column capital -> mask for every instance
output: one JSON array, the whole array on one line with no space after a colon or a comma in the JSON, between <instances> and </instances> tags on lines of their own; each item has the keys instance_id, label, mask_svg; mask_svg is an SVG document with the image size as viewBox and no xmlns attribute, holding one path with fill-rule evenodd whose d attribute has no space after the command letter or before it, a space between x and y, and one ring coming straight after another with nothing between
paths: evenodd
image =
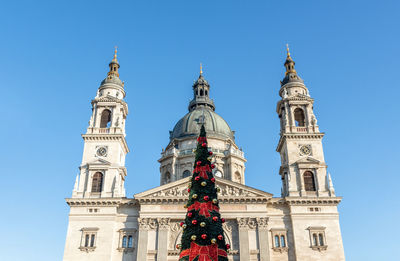
<instances>
[{"instance_id":1,"label":"column capital","mask_svg":"<svg viewBox=\"0 0 400 261\"><path fill-rule=\"evenodd\" d=\"M157 218L157 221L159 229L165 230L169 230L170 226L170 218Z\"/></svg>"},{"instance_id":2,"label":"column capital","mask_svg":"<svg viewBox=\"0 0 400 261\"><path fill-rule=\"evenodd\" d=\"M156 219L148 218L138 218L139 228L139 229L144 230L156 229L157 227L157 221Z\"/></svg>"},{"instance_id":3,"label":"column capital","mask_svg":"<svg viewBox=\"0 0 400 261\"><path fill-rule=\"evenodd\" d=\"M257 224L259 229L267 229L268 225L269 218L267 217L263 217L259 218L256 218Z\"/></svg>"},{"instance_id":4,"label":"column capital","mask_svg":"<svg viewBox=\"0 0 400 261\"><path fill-rule=\"evenodd\" d=\"M237 222L238 222L239 229L252 229L256 228L257 225L256 220L255 218L251 218L247 217L245 218L237 218Z\"/></svg>"}]
</instances>

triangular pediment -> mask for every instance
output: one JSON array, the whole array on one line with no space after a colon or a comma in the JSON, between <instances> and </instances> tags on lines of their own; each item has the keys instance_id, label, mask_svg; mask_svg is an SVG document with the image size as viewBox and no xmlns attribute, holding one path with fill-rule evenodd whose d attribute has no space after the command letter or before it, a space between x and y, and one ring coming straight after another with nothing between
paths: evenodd
<instances>
[{"instance_id":1,"label":"triangular pediment","mask_svg":"<svg viewBox=\"0 0 400 261\"><path fill-rule=\"evenodd\" d=\"M108 161L100 158L96 158L96 160L86 163L89 165L111 165L111 162Z\"/></svg>"},{"instance_id":2,"label":"triangular pediment","mask_svg":"<svg viewBox=\"0 0 400 261\"><path fill-rule=\"evenodd\" d=\"M271 198L272 194L238 183L234 182L224 179L220 178L216 178L216 184L221 190L218 196L220 200L228 199L241 201L245 199L252 199L254 200L261 199L265 200ZM148 190L134 195L134 198L139 199L150 199L148 200L157 199L179 199L186 200L188 196L187 187L190 177L176 181Z\"/></svg>"},{"instance_id":3,"label":"triangular pediment","mask_svg":"<svg viewBox=\"0 0 400 261\"><path fill-rule=\"evenodd\" d=\"M305 164L303 163L308 164L306 163L311 164L319 164L320 162L320 161L314 158L309 156L304 156L306 157L303 157L296 161L295 163L299 164L300 163Z\"/></svg>"}]
</instances>

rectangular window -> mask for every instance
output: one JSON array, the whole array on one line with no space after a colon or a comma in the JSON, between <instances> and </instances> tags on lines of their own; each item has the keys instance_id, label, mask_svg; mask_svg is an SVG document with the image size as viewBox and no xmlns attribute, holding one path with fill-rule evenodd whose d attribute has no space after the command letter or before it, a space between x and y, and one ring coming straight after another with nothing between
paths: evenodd
<instances>
[{"instance_id":1,"label":"rectangular window","mask_svg":"<svg viewBox=\"0 0 400 261\"><path fill-rule=\"evenodd\" d=\"M326 250L328 246L327 245L325 235L325 227L309 227L308 230L309 230L310 242L310 247L314 250L323 251L321 250Z\"/></svg>"},{"instance_id":2,"label":"rectangular window","mask_svg":"<svg viewBox=\"0 0 400 261\"><path fill-rule=\"evenodd\" d=\"M287 252L288 250L287 237L287 233L286 229L282 228L274 228L270 230L271 232L273 244L273 249L274 251L282 253L283 252Z\"/></svg>"},{"instance_id":3,"label":"rectangular window","mask_svg":"<svg viewBox=\"0 0 400 261\"><path fill-rule=\"evenodd\" d=\"M134 248L134 240L136 233L136 229L132 228L124 228L119 230L120 236L119 245L118 250L122 252L133 252Z\"/></svg>"},{"instance_id":4,"label":"rectangular window","mask_svg":"<svg viewBox=\"0 0 400 261\"><path fill-rule=\"evenodd\" d=\"M99 229L94 227L87 227L81 229L82 233L81 240L81 244L79 248L82 251L90 252L88 251L94 251L96 247L96 241L97 233Z\"/></svg>"}]
</instances>

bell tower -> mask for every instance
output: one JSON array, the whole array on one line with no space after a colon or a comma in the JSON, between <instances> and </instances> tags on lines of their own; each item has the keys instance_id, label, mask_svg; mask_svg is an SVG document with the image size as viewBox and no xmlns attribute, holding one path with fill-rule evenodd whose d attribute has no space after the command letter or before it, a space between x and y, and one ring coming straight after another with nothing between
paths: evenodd
<instances>
[{"instance_id":1,"label":"bell tower","mask_svg":"<svg viewBox=\"0 0 400 261\"><path fill-rule=\"evenodd\" d=\"M281 82L281 87L279 93L282 99L278 102L276 110L280 119L280 139L276 150L280 153L281 159L281 165L279 173L282 181L282 197L310 197L308 196L334 197L335 194L330 175L327 172L327 166L325 162L322 144L322 140L324 133L320 132L316 117L314 113L314 99L310 97L309 92L303 81L298 75L295 69L295 64L287 46L287 57L284 65L286 69L285 77Z\"/></svg>"},{"instance_id":2,"label":"bell tower","mask_svg":"<svg viewBox=\"0 0 400 261\"><path fill-rule=\"evenodd\" d=\"M125 137L125 122L128 112L128 108L127 104L124 100L125 96L124 84L119 78L119 71L120 66L117 59L117 49L115 49L114 57L109 64L109 71L106 78L102 81L98 89L96 97L91 101L92 109L92 113L86 133L82 135L84 142L84 148L82 162L79 168L80 172L77 176L72 195L72 198L88 198L125 197L125 190L124 183L127 172L125 166L125 156L129 151Z\"/></svg>"}]
</instances>

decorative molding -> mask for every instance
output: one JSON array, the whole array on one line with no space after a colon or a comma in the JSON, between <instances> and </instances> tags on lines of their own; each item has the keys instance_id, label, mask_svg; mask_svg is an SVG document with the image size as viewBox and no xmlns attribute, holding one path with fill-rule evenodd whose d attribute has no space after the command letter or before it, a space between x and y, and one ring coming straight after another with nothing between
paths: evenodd
<instances>
[{"instance_id":1,"label":"decorative molding","mask_svg":"<svg viewBox=\"0 0 400 261\"><path fill-rule=\"evenodd\" d=\"M67 198L66 201L69 206L102 206L117 207L123 205L128 205L132 206L137 204L138 203L135 199L121 198Z\"/></svg>"},{"instance_id":2,"label":"decorative molding","mask_svg":"<svg viewBox=\"0 0 400 261\"><path fill-rule=\"evenodd\" d=\"M325 245L323 246L312 246L310 247L314 250L318 250L319 252L327 250L327 247L329 246Z\"/></svg>"},{"instance_id":3,"label":"decorative molding","mask_svg":"<svg viewBox=\"0 0 400 261\"><path fill-rule=\"evenodd\" d=\"M158 225L159 229L165 230L169 230L170 226L170 219L168 218L157 218Z\"/></svg>"},{"instance_id":4,"label":"decorative molding","mask_svg":"<svg viewBox=\"0 0 400 261\"><path fill-rule=\"evenodd\" d=\"M158 224L156 219L150 218L138 218L139 228L139 229L144 230L156 229Z\"/></svg>"},{"instance_id":5,"label":"decorative molding","mask_svg":"<svg viewBox=\"0 0 400 261\"><path fill-rule=\"evenodd\" d=\"M336 206L341 202L342 198L340 197L332 197L328 198L324 197L315 197L309 198L303 197L305 198L299 197L286 197L285 200L288 205L331 205Z\"/></svg>"},{"instance_id":6,"label":"decorative molding","mask_svg":"<svg viewBox=\"0 0 400 261\"><path fill-rule=\"evenodd\" d=\"M267 229L268 225L269 218L267 217L263 217L259 218L256 218L257 224L259 229Z\"/></svg>"},{"instance_id":7,"label":"decorative molding","mask_svg":"<svg viewBox=\"0 0 400 261\"><path fill-rule=\"evenodd\" d=\"M288 247L273 247L273 250L276 252L283 253L284 252L288 252Z\"/></svg>"},{"instance_id":8,"label":"decorative molding","mask_svg":"<svg viewBox=\"0 0 400 261\"><path fill-rule=\"evenodd\" d=\"M240 229L253 229L257 227L257 223L255 218L237 218L238 225Z\"/></svg>"},{"instance_id":9,"label":"decorative molding","mask_svg":"<svg viewBox=\"0 0 400 261\"><path fill-rule=\"evenodd\" d=\"M97 248L95 247L84 247L82 246L78 248L82 251L84 251L88 253L88 252L92 252Z\"/></svg>"}]
</instances>

